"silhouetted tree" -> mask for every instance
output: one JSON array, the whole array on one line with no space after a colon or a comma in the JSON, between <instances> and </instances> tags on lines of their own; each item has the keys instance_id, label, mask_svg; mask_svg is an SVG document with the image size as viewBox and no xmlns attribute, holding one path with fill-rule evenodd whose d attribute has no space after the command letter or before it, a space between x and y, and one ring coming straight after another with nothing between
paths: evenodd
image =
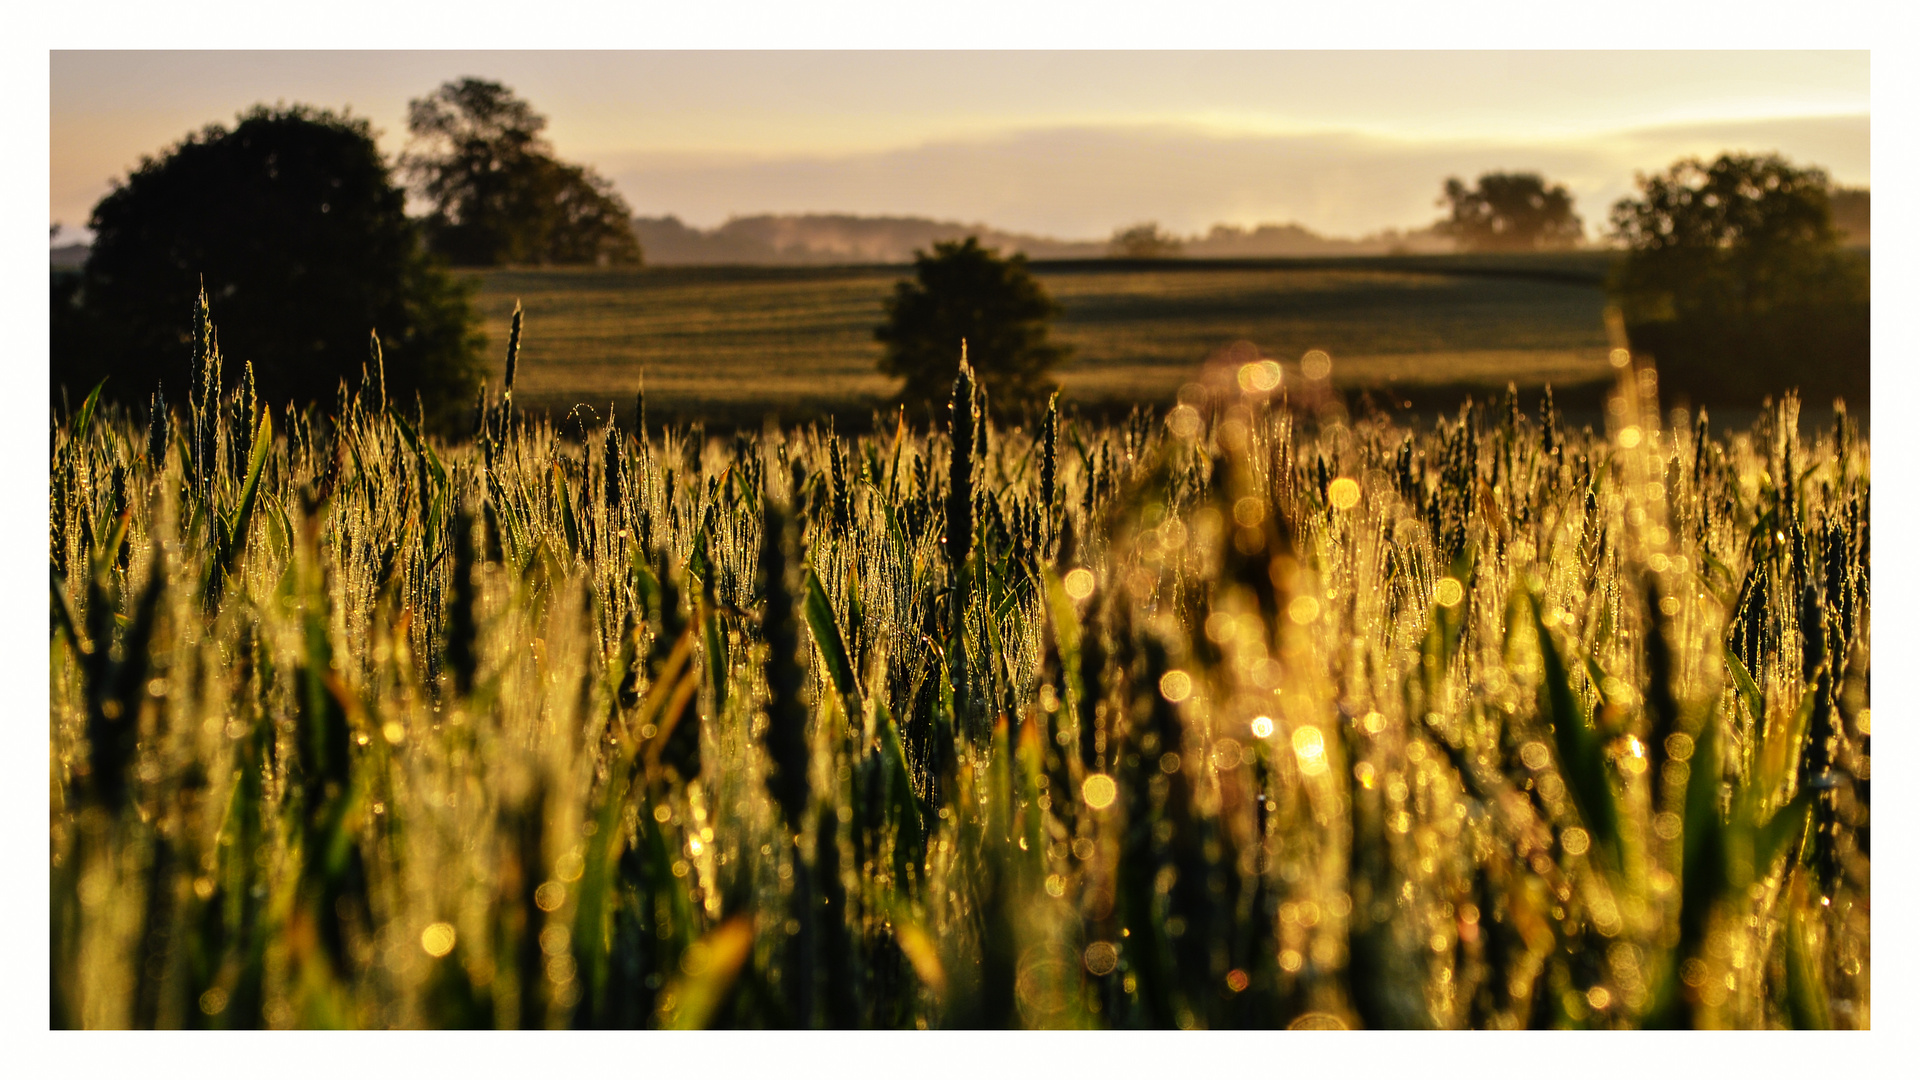
<instances>
[{"instance_id":1,"label":"silhouetted tree","mask_svg":"<svg viewBox=\"0 0 1920 1080\"><path fill-rule=\"evenodd\" d=\"M1744 404L1797 385L1810 399L1839 394L1861 404L1868 391L1869 301L1865 256L1842 251L1832 220L1829 177L1819 168L1797 168L1777 155L1723 154L1710 164L1685 158L1660 174L1639 177L1640 197L1621 200L1612 210L1613 235L1629 249L1610 279L1610 291L1621 310L1632 345L1659 360L1662 386L1701 401L1734 399Z\"/></svg>"},{"instance_id":2,"label":"silhouetted tree","mask_svg":"<svg viewBox=\"0 0 1920 1080\"><path fill-rule=\"evenodd\" d=\"M1047 324L1060 310L1030 272L1023 254L1004 258L971 238L934 244L932 252L915 252L915 280L900 282L886 304L886 321L876 329L876 338L887 347L878 369L888 375L906 379L902 395L909 400L937 400L949 393L957 373L962 340L966 342L970 364L995 400L1006 402L1038 400L1052 387L1046 373L1068 356L1068 348L1049 341Z\"/></svg>"},{"instance_id":3,"label":"silhouetted tree","mask_svg":"<svg viewBox=\"0 0 1920 1080\"><path fill-rule=\"evenodd\" d=\"M82 275L53 320L52 381L83 392L102 376L113 375L109 391L143 404L158 380L186 389L194 304L204 281L230 382L251 362L259 391L269 402L327 400L344 377L356 382L369 355L369 331L380 334L389 398L410 403L416 390L430 406L464 403L476 383L482 339L469 303L470 291L430 259L365 120L303 106L245 112L232 129L212 124L155 158L148 158L95 207L89 224L96 236Z\"/></svg>"},{"instance_id":4,"label":"silhouetted tree","mask_svg":"<svg viewBox=\"0 0 1920 1080\"><path fill-rule=\"evenodd\" d=\"M1109 242L1109 256L1117 258L1166 258L1180 255L1184 246L1178 237L1161 229L1157 222L1143 222L1128 227L1116 229Z\"/></svg>"},{"instance_id":5,"label":"silhouetted tree","mask_svg":"<svg viewBox=\"0 0 1920 1080\"><path fill-rule=\"evenodd\" d=\"M1440 205L1451 207L1450 216L1436 224L1436 230L1453 238L1464 249L1479 251L1524 251L1571 248L1583 239L1582 220L1572 212L1573 200L1564 185L1548 186L1538 173L1486 173L1470 188L1457 178L1448 178Z\"/></svg>"},{"instance_id":6,"label":"silhouetted tree","mask_svg":"<svg viewBox=\"0 0 1920 1080\"><path fill-rule=\"evenodd\" d=\"M414 140L401 162L420 193L435 205L425 224L431 247L459 265L488 266L515 264L638 264L642 257L629 209L607 181L586 167L558 162L541 134L547 121L500 83L465 77L443 85L430 96L410 101L408 124Z\"/></svg>"},{"instance_id":7,"label":"silhouetted tree","mask_svg":"<svg viewBox=\"0 0 1920 1080\"><path fill-rule=\"evenodd\" d=\"M1870 190L1865 188L1850 188L1834 186L1829 193L1833 223L1844 245L1865 247L1870 243Z\"/></svg>"}]
</instances>

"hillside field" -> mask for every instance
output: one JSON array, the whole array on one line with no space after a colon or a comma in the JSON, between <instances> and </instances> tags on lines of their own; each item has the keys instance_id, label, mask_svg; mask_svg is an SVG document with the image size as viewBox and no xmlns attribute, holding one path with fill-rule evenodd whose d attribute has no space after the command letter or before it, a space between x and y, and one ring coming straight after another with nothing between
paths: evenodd
<instances>
[{"instance_id":1,"label":"hillside field","mask_svg":"<svg viewBox=\"0 0 1920 1080\"><path fill-rule=\"evenodd\" d=\"M1608 252L1551 255L1307 259L1036 262L1034 272L1065 310L1054 331L1075 352L1060 374L1066 398L1082 406L1166 400L1200 371L1208 357L1242 340L1288 365L1315 347L1331 353L1335 387L1386 390L1378 399L1457 406L1461 392L1502 390L1510 379L1526 390L1551 383L1563 400L1595 395L1608 376L1601 284ZM515 398L525 407L556 412L614 402L625 415L644 371L649 408L659 414L753 421L770 412L792 420L830 410L855 416L884 401L894 387L874 369L881 351L872 334L895 283L911 277L911 267L681 267L628 269L533 269L481 272L478 297L492 354L503 356L512 308L518 299L527 317Z\"/></svg>"}]
</instances>

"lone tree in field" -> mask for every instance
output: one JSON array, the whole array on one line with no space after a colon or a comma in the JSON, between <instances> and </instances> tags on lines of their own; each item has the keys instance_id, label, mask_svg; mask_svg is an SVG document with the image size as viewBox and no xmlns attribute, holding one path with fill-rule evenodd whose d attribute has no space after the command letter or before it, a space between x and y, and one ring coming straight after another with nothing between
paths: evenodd
<instances>
[{"instance_id":1,"label":"lone tree in field","mask_svg":"<svg viewBox=\"0 0 1920 1080\"><path fill-rule=\"evenodd\" d=\"M204 282L230 382L251 362L259 391L270 402L329 400L344 377L356 383L369 355L369 331L379 334L389 398L410 405L417 390L429 406L464 403L478 380L480 338L466 289L429 257L365 120L301 106L246 112L232 129L212 124L155 158L148 158L95 207L88 226L97 234L71 307L53 319L52 382L82 394L101 377L111 375L107 393L144 404L158 381L181 401L187 388L194 304Z\"/></svg>"},{"instance_id":2,"label":"lone tree in field","mask_svg":"<svg viewBox=\"0 0 1920 1080\"><path fill-rule=\"evenodd\" d=\"M1829 179L1822 169L1796 167L1777 155L1724 154L1709 164L1685 158L1658 175L1639 177L1640 197L1620 200L1612 211L1613 236L1629 249L1608 283L1634 347L1659 360L1663 386L1702 401L1736 398L1744 403L1797 386L1809 399L1840 394L1861 405L1868 391L1869 300L1867 266L1863 256L1843 251L1833 220Z\"/></svg>"},{"instance_id":3,"label":"lone tree in field","mask_svg":"<svg viewBox=\"0 0 1920 1080\"><path fill-rule=\"evenodd\" d=\"M435 206L425 223L433 250L464 266L551 264L640 264L642 256L629 209L609 182L587 167L559 162L541 133L548 122L501 83L465 77L443 85L430 96L409 102L408 125L414 139L401 161L417 190Z\"/></svg>"},{"instance_id":4,"label":"lone tree in field","mask_svg":"<svg viewBox=\"0 0 1920 1080\"><path fill-rule=\"evenodd\" d=\"M962 340L966 342L970 365L995 401L1038 401L1052 388L1046 373L1067 358L1068 348L1048 340L1048 322L1060 309L1031 274L1023 254L1004 258L971 238L934 244L932 252L916 252L915 280L900 282L886 304L886 321L876 329L876 338L887 347L878 368L885 374L906 379L902 396L913 401L938 401L948 394L958 371Z\"/></svg>"},{"instance_id":5,"label":"lone tree in field","mask_svg":"<svg viewBox=\"0 0 1920 1080\"><path fill-rule=\"evenodd\" d=\"M1450 206L1450 216L1436 224L1436 231L1453 238L1464 249L1476 251L1527 251L1576 247L1584 236L1581 219L1572 212L1573 199L1563 184L1549 187L1538 173L1486 173L1470 189L1458 178L1447 179L1440 205Z\"/></svg>"}]
</instances>

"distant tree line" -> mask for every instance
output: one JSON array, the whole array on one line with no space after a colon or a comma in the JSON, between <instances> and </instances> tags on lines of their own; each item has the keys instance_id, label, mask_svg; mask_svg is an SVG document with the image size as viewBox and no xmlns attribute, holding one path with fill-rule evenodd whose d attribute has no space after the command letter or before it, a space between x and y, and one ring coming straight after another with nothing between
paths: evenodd
<instances>
[{"instance_id":1,"label":"distant tree line","mask_svg":"<svg viewBox=\"0 0 1920 1080\"><path fill-rule=\"evenodd\" d=\"M715 227L696 227L674 216L638 217L633 223L650 265L830 265L908 263L937 243L975 236L984 247L1023 254L1034 260L1082 260L1123 254L1112 239L1067 240L930 217L838 214L754 214L733 217ZM1408 230L1388 229L1355 239L1323 236L1295 223L1265 223L1250 227L1218 223L1204 233L1182 238L1151 222L1153 230L1186 257L1213 258L1365 255L1447 252L1456 246L1429 227Z\"/></svg>"}]
</instances>

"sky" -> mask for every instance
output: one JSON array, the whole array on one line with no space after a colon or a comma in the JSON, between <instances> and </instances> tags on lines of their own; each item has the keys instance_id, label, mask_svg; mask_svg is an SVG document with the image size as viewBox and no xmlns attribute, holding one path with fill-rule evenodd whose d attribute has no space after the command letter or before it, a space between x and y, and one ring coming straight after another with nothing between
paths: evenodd
<instances>
[{"instance_id":1,"label":"sky","mask_svg":"<svg viewBox=\"0 0 1920 1080\"><path fill-rule=\"evenodd\" d=\"M1539 171L1570 188L1591 234L1603 227L1609 205L1632 191L1635 174L1722 150L1777 151L1854 186L1871 182L1868 52L857 51L733 52L51 52L50 221L79 227L114 180L191 132L261 102L330 106L370 119L390 156L406 146L406 102L466 74L502 81L550 119L548 133L560 158L587 163L612 180L635 212L709 228L736 214L819 212L923 215L1069 239L1097 238L1144 219L1187 235L1217 224L1298 223L1325 235L1350 236L1432 223L1443 179L1495 170Z\"/></svg>"}]
</instances>

